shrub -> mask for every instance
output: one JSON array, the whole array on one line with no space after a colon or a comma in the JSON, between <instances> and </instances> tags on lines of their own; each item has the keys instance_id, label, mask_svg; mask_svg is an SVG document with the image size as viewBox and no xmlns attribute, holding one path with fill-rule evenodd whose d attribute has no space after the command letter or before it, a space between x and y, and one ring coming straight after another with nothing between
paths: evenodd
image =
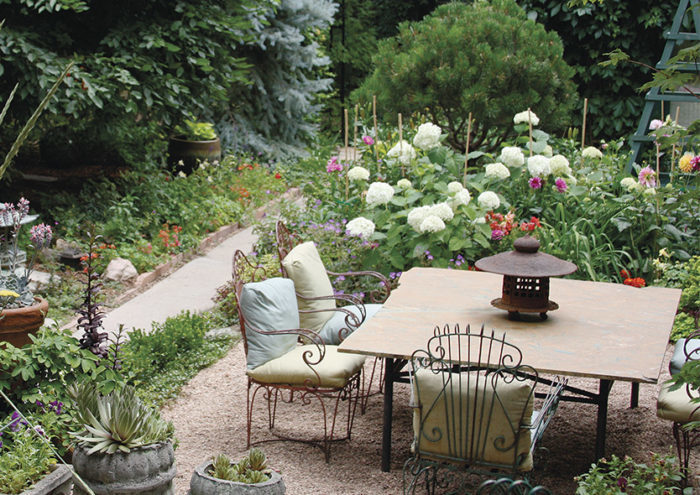
<instances>
[{"instance_id":1,"label":"shrub","mask_svg":"<svg viewBox=\"0 0 700 495\"><path fill-rule=\"evenodd\" d=\"M473 113L472 145L493 148L511 131L514 110L524 110L529 107L555 130L568 123L569 113L576 98L573 84L570 79L574 71L562 60L563 45L555 33L547 33L542 26L526 18L524 11L513 0L496 0L492 2L478 1L472 4L452 3L438 7L431 15L416 23L401 23L398 36L380 42L374 59L375 71L352 96L354 100L368 102L376 93L379 109L387 119L394 119L397 111L406 114L427 111L433 121L445 127L451 145L461 150L465 149L468 114Z\"/></svg>"}]
</instances>

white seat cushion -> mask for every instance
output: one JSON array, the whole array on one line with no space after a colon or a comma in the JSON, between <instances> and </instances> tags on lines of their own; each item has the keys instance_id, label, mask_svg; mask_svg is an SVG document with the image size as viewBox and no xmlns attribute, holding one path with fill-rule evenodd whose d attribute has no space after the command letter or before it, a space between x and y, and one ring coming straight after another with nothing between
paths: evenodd
<instances>
[{"instance_id":1,"label":"white seat cushion","mask_svg":"<svg viewBox=\"0 0 700 495\"><path fill-rule=\"evenodd\" d=\"M304 353L309 352L308 361L318 361L319 351L315 345L303 345L295 348L284 355L247 372L250 377L259 382L266 383L338 388L344 387L349 379L361 369L364 364L365 356L338 352L337 346L325 346L326 354L318 365L308 366L304 360ZM318 373L318 378L314 372Z\"/></svg>"},{"instance_id":2,"label":"white seat cushion","mask_svg":"<svg viewBox=\"0 0 700 495\"><path fill-rule=\"evenodd\" d=\"M673 391L670 390L671 382L665 382L662 386L657 402L657 416L663 419L681 423L686 423L692 421L700 421L700 403L693 403L687 393L685 386Z\"/></svg>"}]
</instances>

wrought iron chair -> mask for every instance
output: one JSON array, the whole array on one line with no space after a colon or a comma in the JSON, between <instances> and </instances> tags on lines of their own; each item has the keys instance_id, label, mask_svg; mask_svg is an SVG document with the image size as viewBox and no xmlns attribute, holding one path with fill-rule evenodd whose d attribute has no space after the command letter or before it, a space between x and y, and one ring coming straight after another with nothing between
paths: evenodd
<instances>
[{"instance_id":1,"label":"wrought iron chair","mask_svg":"<svg viewBox=\"0 0 700 495\"><path fill-rule=\"evenodd\" d=\"M298 235L289 231L282 221L276 223L276 241L282 275L294 279L300 306L302 310L302 322L310 322L305 326L319 331L325 343L338 344L364 321L374 315L389 296L391 291L391 282L383 275L375 271L333 272L325 269L313 243L304 243ZM360 279L364 277L374 281L377 285L364 292L368 303L353 296L347 295L347 300L350 304L344 307L345 311L350 311L356 316L355 320L350 319L342 326L339 317L331 318L324 312L320 318L313 317L313 313L326 310L335 304L319 297L335 292L328 276ZM379 359L374 360L366 391L364 376L361 409L364 412ZM382 387L382 367L380 363L379 370L379 391ZM311 315L305 317L304 313Z\"/></svg>"},{"instance_id":2,"label":"wrought iron chair","mask_svg":"<svg viewBox=\"0 0 700 495\"><path fill-rule=\"evenodd\" d=\"M488 480L482 483L476 491L476 495L553 495L549 489L538 485L533 487L527 480L515 480L506 477L493 480Z\"/></svg>"},{"instance_id":3,"label":"wrought iron chair","mask_svg":"<svg viewBox=\"0 0 700 495\"><path fill-rule=\"evenodd\" d=\"M673 390L671 380L662 385L657 402L657 413L658 417L669 420L673 422L673 434L681 466L685 476L685 482L688 481L690 455L692 449L700 443L700 427L691 428L689 423L700 422L700 391L692 388L689 383ZM670 366L672 375L678 373L686 362L700 360L700 330L696 330L684 341L679 341L676 347L676 352Z\"/></svg>"},{"instance_id":4,"label":"wrought iron chair","mask_svg":"<svg viewBox=\"0 0 700 495\"><path fill-rule=\"evenodd\" d=\"M566 380L556 377L548 387L540 411L534 411L535 390L539 374L532 367L522 364L522 353L518 348L506 342L505 335L498 337L494 331L472 333L469 326L463 331L456 324L453 329L446 325L436 328L426 347L413 353L410 364L414 438L411 457L406 461L403 471L404 493L415 493L418 486L424 486L427 493L434 493L437 487L450 493L468 493L471 474L494 476L493 471L504 471L513 477L525 477L533 467L533 454L538 442L556 410Z\"/></svg>"},{"instance_id":5,"label":"wrought iron chair","mask_svg":"<svg viewBox=\"0 0 700 495\"><path fill-rule=\"evenodd\" d=\"M331 442L350 439L361 383L361 374L364 364L364 356L339 353L336 346L325 344L316 332L299 327L299 316L293 282L289 279L269 278L262 267L253 265L239 249L233 256L233 273L234 289L247 363L247 448L254 444L275 440L284 440L304 442L321 447L327 463L330 459ZM285 403L297 402L301 407L313 404L319 405L322 415L322 436L314 438L297 437L278 430L275 425L278 402ZM275 438L251 442L251 430L255 401L260 392L267 403L268 427ZM335 433L342 402L347 402L344 433L339 436Z\"/></svg>"}]
</instances>

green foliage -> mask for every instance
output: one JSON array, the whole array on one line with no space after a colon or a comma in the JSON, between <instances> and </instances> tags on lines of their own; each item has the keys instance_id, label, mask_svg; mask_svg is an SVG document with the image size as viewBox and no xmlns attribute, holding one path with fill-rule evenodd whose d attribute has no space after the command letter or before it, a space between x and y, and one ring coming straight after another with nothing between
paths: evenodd
<instances>
[{"instance_id":1,"label":"green foliage","mask_svg":"<svg viewBox=\"0 0 700 495\"><path fill-rule=\"evenodd\" d=\"M222 480L248 484L255 484L265 482L270 478L265 455L262 450L253 447L249 452L247 456L240 460L237 464L232 462L228 456L224 454L219 454L215 456L212 462L212 468L209 474L215 478Z\"/></svg>"},{"instance_id":2,"label":"green foliage","mask_svg":"<svg viewBox=\"0 0 700 495\"><path fill-rule=\"evenodd\" d=\"M48 473L51 467L56 461L48 445L40 438L40 434L24 424L24 422L15 416L11 417L0 418L0 428L3 434L0 441L0 493L7 494L18 494L23 492ZM30 417L30 421L35 424L34 418ZM7 425L10 428L4 429Z\"/></svg>"},{"instance_id":3,"label":"green foliage","mask_svg":"<svg viewBox=\"0 0 700 495\"><path fill-rule=\"evenodd\" d=\"M439 7L421 22L401 23L398 36L380 42L374 61L374 72L353 95L353 100L366 103L376 94L379 109L387 120L394 120L397 112L407 115L425 112L448 133L447 141L456 149L465 150L468 114L473 113L472 146L493 149L511 130L513 112L529 108L544 118L549 129L558 129L569 123L569 113L576 97L574 87L570 80L574 70L567 66L562 57L563 48L556 34L546 32L542 26L526 18L525 12L512 0L496 0L492 2L479 1L469 4L455 2Z\"/></svg>"},{"instance_id":4,"label":"green foliage","mask_svg":"<svg viewBox=\"0 0 700 495\"><path fill-rule=\"evenodd\" d=\"M611 139L633 132L638 124L644 101L638 90L639 86L651 77L651 70L641 66L625 65L617 67L596 65L614 48L620 48L633 58L653 67L660 58L664 43L663 32L670 27L677 2L659 2L651 0L635 0L588 2L580 0L574 4L557 0L518 0L519 4L548 29L556 32L560 35L564 45L564 57L567 63L575 69L574 81L578 86L581 98L576 113L582 116L583 98L588 98L588 131L596 139Z\"/></svg>"},{"instance_id":5,"label":"green foliage","mask_svg":"<svg viewBox=\"0 0 700 495\"><path fill-rule=\"evenodd\" d=\"M69 392L75 404L77 419L85 430L73 433L78 444L89 449L87 454L98 453L114 453L118 451L128 452L132 449L171 440L174 432L173 423L162 420L158 411L145 405L137 396L133 387L125 386L114 390L106 395L100 395L98 388L93 383L83 382L70 386Z\"/></svg>"},{"instance_id":6,"label":"green foliage","mask_svg":"<svg viewBox=\"0 0 700 495\"><path fill-rule=\"evenodd\" d=\"M186 119L183 124L175 127L175 132L176 136L195 141L214 140L217 136L213 124L209 122L199 122L195 120Z\"/></svg>"},{"instance_id":7,"label":"green foliage","mask_svg":"<svg viewBox=\"0 0 700 495\"><path fill-rule=\"evenodd\" d=\"M610 461L602 459L597 463L591 465L589 472L576 478L578 482L577 495L609 495L625 493L629 494L646 495L656 494L661 495L687 493L692 493L692 487L687 491L682 491L680 487L681 477L680 467L677 458L670 454L664 456L653 453L650 464L638 463L629 457L620 458L613 454Z\"/></svg>"},{"instance_id":8,"label":"green foliage","mask_svg":"<svg viewBox=\"0 0 700 495\"><path fill-rule=\"evenodd\" d=\"M685 262L668 263L664 260L657 259L654 264L660 273L657 283L663 286L681 288L682 292L679 304L679 311L675 318L670 340L674 342L689 335L700 328L700 256L694 256Z\"/></svg>"}]
</instances>

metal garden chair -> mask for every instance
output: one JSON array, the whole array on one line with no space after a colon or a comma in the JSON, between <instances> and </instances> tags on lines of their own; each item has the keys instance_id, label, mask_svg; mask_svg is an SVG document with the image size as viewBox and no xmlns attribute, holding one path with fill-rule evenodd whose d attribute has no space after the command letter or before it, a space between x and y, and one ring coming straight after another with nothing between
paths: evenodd
<instances>
[{"instance_id":1,"label":"metal garden chair","mask_svg":"<svg viewBox=\"0 0 700 495\"><path fill-rule=\"evenodd\" d=\"M456 324L453 329L447 325L436 328L425 349L415 351L410 362L414 438L411 449L413 454L405 463L403 472L404 493L414 493L422 485L429 494L439 488L447 493L467 493L470 473L492 476L494 471L504 471L513 477L525 477L533 468L533 454L540 438L553 416L566 381L556 377L548 387L540 411L534 411L535 389L539 374L532 367L522 364L522 353L518 348L506 342L505 336L496 336L494 331L472 333L469 326L463 331Z\"/></svg>"},{"instance_id":2,"label":"metal garden chair","mask_svg":"<svg viewBox=\"0 0 700 495\"><path fill-rule=\"evenodd\" d=\"M284 278L268 278L264 268L252 264L241 251L237 249L233 258L233 274L234 288L247 364L247 449L253 444L277 439L305 442L321 448L328 463L332 441L350 439L361 383L361 374L364 364L364 356L338 353L337 346L325 344L316 332L300 327L296 295L292 281ZM322 435L312 438L299 437L279 430L275 424L278 403L298 403L301 407L316 404L322 413ZM251 442L251 427L253 420L255 400L262 391L262 400L267 401L268 428L276 438ZM342 403L348 404L343 420L345 428L340 436L335 434Z\"/></svg>"}]
</instances>

